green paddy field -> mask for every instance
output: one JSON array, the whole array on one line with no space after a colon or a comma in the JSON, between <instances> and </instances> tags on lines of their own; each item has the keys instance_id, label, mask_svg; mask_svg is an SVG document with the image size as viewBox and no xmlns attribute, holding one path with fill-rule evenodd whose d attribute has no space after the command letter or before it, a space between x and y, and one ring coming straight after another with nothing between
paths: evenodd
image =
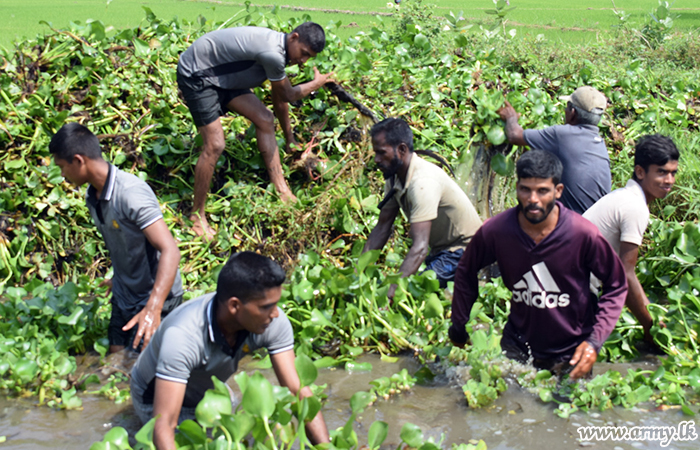
<instances>
[{"instance_id":1,"label":"green paddy field","mask_svg":"<svg viewBox=\"0 0 700 450\"><path fill-rule=\"evenodd\" d=\"M145 18L143 7L149 7L157 16L170 19L175 16L189 20L196 20L200 15L211 21L223 21L240 12L246 5L239 0L1 0L0 5L0 46L9 47L16 40L21 40L49 30L44 21L56 28L67 28L71 21L83 23L88 20L100 20L107 26L118 28L138 26ZM588 0L577 5L553 0L512 0L510 5L518 7L508 15L509 25L521 34L543 35L548 39L571 43L594 42L601 34L614 32L618 18L612 13L613 2L609 0ZM283 1L275 3L259 0L252 5L271 11L277 6L276 12L283 18L298 16L304 11L315 21L325 25L330 21L342 21L341 35L350 36L361 30L370 28L380 14L383 20L393 20L386 0L358 0L347 2L312 0ZM426 0L425 4L432 4L433 14L444 15L460 12L476 24L489 24L490 17L483 11L494 8L491 0ZM681 16L674 22L674 29L681 31L697 30L700 26L700 3L696 0L675 0L672 11ZM630 14L629 22L642 24L658 0L615 0L615 7ZM403 0L404 5L412 0Z\"/></svg>"}]
</instances>

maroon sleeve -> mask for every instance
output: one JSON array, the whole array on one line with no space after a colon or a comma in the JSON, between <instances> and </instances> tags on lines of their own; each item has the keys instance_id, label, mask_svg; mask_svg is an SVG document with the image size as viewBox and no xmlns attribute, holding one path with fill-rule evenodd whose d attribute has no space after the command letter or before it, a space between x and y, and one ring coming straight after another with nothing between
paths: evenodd
<instances>
[{"instance_id":1,"label":"maroon sleeve","mask_svg":"<svg viewBox=\"0 0 700 450\"><path fill-rule=\"evenodd\" d=\"M598 310L592 332L587 341L599 351L613 330L619 318L627 296L628 288L623 265L617 254L607 241L599 232L592 236L593 241L587 257L590 270L602 283L603 291L598 301Z\"/></svg>"},{"instance_id":2,"label":"maroon sleeve","mask_svg":"<svg viewBox=\"0 0 700 450\"><path fill-rule=\"evenodd\" d=\"M453 323L453 327L463 330L469 319L470 313L473 305L478 298L478 274L479 270L495 261L495 254L488 244L485 238L484 227L483 225L476 233L471 240L460 261L455 273L454 290L452 305L452 314L451 319Z\"/></svg>"}]
</instances>

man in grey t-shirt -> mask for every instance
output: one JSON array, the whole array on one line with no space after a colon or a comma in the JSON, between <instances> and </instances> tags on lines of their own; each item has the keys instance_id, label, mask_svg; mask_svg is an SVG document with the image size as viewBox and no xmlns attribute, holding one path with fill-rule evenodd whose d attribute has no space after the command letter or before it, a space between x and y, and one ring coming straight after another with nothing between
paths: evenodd
<instances>
[{"instance_id":1,"label":"man in grey t-shirt","mask_svg":"<svg viewBox=\"0 0 700 450\"><path fill-rule=\"evenodd\" d=\"M301 65L325 48L325 32L318 24L307 22L297 27L292 33L287 34L260 27L239 27L212 31L199 38L180 57L177 72L177 82L203 141L201 154L196 165L193 206L190 218L193 232L209 240L215 235L205 216L205 203L215 166L225 147L224 133L219 117L230 111L237 112L252 121L255 126L258 144L271 180L283 201L296 200L283 176L275 134L274 116L279 119L288 147L296 143L290 124L288 103L301 99L324 85L331 74L322 74L315 68L313 81L292 86L285 72L286 65ZM251 88L261 85L267 78L271 83L274 115L252 92Z\"/></svg>"},{"instance_id":2,"label":"man in grey t-shirt","mask_svg":"<svg viewBox=\"0 0 700 450\"><path fill-rule=\"evenodd\" d=\"M267 348L274 370L281 385L288 387L294 395L299 391L300 383L295 366L294 341L291 323L277 305L285 277L284 271L270 259L252 252L233 254L219 274L216 292L187 302L173 312L164 322L153 338L152 343L140 356L132 370L131 387L134 406L141 420L146 423L151 417L160 416L155 423L153 440L158 449L173 448L175 427L181 419L191 418L195 407L208 389L213 387L212 375L225 382L237 369L238 362L245 354L262 347ZM306 426L308 435L313 444L329 442L329 435L321 412ZM307 386L300 391L302 396L313 395Z\"/></svg>"},{"instance_id":3,"label":"man in grey t-shirt","mask_svg":"<svg viewBox=\"0 0 700 450\"><path fill-rule=\"evenodd\" d=\"M565 114L565 125L558 125L539 130L524 130L518 123L518 114L508 102L497 112L506 123L505 132L510 144L525 146L554 153L562 162L564 170L562 182L565 187L561 200L564 205L577 213L582 214L599 199L611 191L610 161L605 144L599 133L598 124L607 103L605 96L591 86L582 86L575 90L573 94L563 98L567 103Z\"/></svg>"},{"instance_id":4,"label":"man in grey t-shirt","mask_svg":"<svg viewBox=\"0 0 700 450\"><path fill-rule=\"evenodd\" d=\"M110 352L116 352L129 345L137 349L143 337L143 347L147 346L162 317L181 302L183 292L179 270L180 252L174 239L163 219L159 204L151 188L136 176L121 171L103 159L97 137L85 127L77 123L67 123L52 137L49 148L64 177L77 186L89 183L86 200L94 222L103 237L110 254L114 274L111 281L112 295L112 313L108 331Z\"/></svg>"}]
</instances>

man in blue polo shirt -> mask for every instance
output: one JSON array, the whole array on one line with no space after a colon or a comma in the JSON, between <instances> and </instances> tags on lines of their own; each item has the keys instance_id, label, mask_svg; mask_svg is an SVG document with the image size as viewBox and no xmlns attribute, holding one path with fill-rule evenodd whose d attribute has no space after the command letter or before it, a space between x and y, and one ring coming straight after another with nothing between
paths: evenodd
<instances>
[{"instance_id":1,"label":"man in blue polo shirt","mask_svg":"<svg viewBox=\"0 0 700 450\"><path fill-rule=\"evenodd\" d=\"M281 385L288 387L295 396L301 385L295 366L294 337L290 321L277 304L281 296L285 274L280 266L268 258L252 252L243 252L232 255L218 276L216 292L188 301L168 316L154 336L151 344L139 357L131 372L131 390L134 407L141 421L145 423L153 417L158 417L154 429L153 440L158 450L174 448L174 430L180 421L194 418L195 408L208 389L213 388L212 375L224 382L235 372L242 357L259 348L266 348L276 375ZM306 425L307 434L313 445L329 442L329 435L321 412ZM307 386L300 391L303 397L313 395Z\"/></svg>"},{"instance_id":2,"label":"man in blue polo shirt","mask_svg":"<svg viewBox=\"0 0 700 450\"><path fill-rule=\"evenodd\" d=\"M147 346L162 317L181 303L183 291L179 270L180 252L174 239L163 219L159 204L151 188L136 176L123 172L103 159L101 149L97 137L85 127L77 123L67 123L51 139L49 150L65 178L76 186L89 185L86 196L87 205L95 224L103 237L110 254L113 270L113 277L111 281L112 299L112 312L108 332L110 352L117 352L130 345L137 349L143 338L143 347Z\"/></svg>"},{"instance_id":3,"label":"man in blue polo shirt","mask_svg":"<svg viewBox=\"0 0 700 450\"><path fill-rule=\"evenodd\" d=\"M560 200L568 208L578 213L582 214L598 200L611 192L611 178L609 157L604 141L599 133L598 124L606 107L607 101L604 95L590 86L581 86L572 95L563 97L566 102L565 125L557 125L540 130L524 130L518 123L519 115L508 102L497 111L505 123L505 132L510 144L524 146L547 151L556 155L562 162L564 171L561 181L565 187Z\"/></svg>"},{"instance_id":4,"label":"man in blue polo shirt","mask_svg":"<svg viewBox=\"0 0 700 450\"><path fill-rule=\"evenodd\" d=\"M203 141L201 153L196 166L193 205L190 218L195 233L208 239L213 237L214 231L209 225L205 216L205 204L215 166L225 147L224 133L219 117L230 111L243 115L255 125L257 141L271 181L283 201L296 199L284 179L275 133L275 115L279 121L288 147L296 142L291 127L288 104L301 99L324 85L331 74L322 74L314 67L314 79L292 87L284 68L289 65L301 65L325 48L325 34L322 27L312 22L305 22L288 34L260 27L237 27L212 31L199 38L180 57L177 72L177 82ZM271 86L274 115L252 92L251 88L259 86L269 78Z\"/></svg>"}]
</instances>

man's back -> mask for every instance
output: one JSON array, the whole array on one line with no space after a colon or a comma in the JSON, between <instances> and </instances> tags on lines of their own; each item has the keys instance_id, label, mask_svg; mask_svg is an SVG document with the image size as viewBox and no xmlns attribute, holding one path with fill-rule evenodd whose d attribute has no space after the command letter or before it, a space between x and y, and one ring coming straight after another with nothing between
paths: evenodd
<instances>
[{"instance_id":1,"label":"man's back","mask_svg":"<svg viewBox=\"0 0 700 450\"><path fill-rule=\"evenodd\" d=\"M562 162L564 170L561 182L566 186L560 200L566 207L578 213L582 214L596 202L611 191L611 178L609 157L604 141L599 134L597 125L570 125L553 126L540 130L523 130L523 138L532 149L541 149L555 154Z\"/></svg>"},{"instance_id":2,"label":"man's back","mask_svg":"<svg viewBox=\"0 0 700 450\"><path fill-rule=\"evenodd\" d=\"M279 81L285 78L286 53L285 34L261 27L237 27L212 31L199 38L181 55L178 65L178 72L185 77L204 80L205 83L225 89L247 89L261 85L266 80Z\"/></svg>"},{"instance_id":3,"label":"man's back","mask_svg":"<svg viewBox=\"0 0 700 450\"><path fill-rule=\"evenodd\" d=\"M87 203L94 222L101 234L109 251L114 272L113 281L113 301L122 309L130 312L134 309L141 309L148 300L154 285L159 264L160 254L146 238L143 229L163 218L156 196L146 182L111 165L106 185L98 201L95 196L95 190L92 186L87 192ZM182 296L183 292L180 274L178 269L169 297Z\"/></svg>"}]
</instances>

